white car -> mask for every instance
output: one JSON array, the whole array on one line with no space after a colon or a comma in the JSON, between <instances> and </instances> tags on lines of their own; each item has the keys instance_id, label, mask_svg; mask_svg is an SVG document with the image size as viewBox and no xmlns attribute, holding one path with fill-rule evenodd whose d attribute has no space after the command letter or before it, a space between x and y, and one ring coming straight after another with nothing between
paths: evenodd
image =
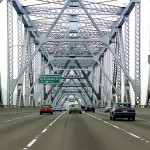
<instances>
[{"instance_id":1,"label":"white car","mask_svg":"<svg viewBox=\"0 0 150 150\"><path fill-rule=\"evenodd\" d=\"M69 114L73 113L71 112L80 113L81 115L82 111L81 106L78 104L71 104L69 107Z\"/></svg>"},{"instance_id":2,"label":"white car","mask_svg":"<svg viewBox=\"0 0 150 150\"><path fill-rule=\"evenodd\" d=\"M110 112L110 111L112 108L112 106L106 106L105 111L105 113Z\"/></svg>"},{"instance_id":3,"label":"white car","mask_svg":"<svg viewBox=\"0 0 150 150\"><path fill-rule=\"evenodd\" d=\"M60 111L61 113L62 109L60 106L54 106L53 109L53 111Z\"/></svg>"}]
</instances>

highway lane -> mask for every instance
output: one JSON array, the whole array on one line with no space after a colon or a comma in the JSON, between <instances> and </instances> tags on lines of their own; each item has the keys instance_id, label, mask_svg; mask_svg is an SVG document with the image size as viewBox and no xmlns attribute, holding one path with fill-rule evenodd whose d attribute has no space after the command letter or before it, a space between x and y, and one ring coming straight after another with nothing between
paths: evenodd
<instances>
[{"instance_id":1,"label":"highway lane","mask_svg":"<svg viewBox=\"0 0 150 150\"><path fill-rule=\"evenodd\" d=\"M66 150L111 150L109 149L122 150L149 150L150 144L150 134L149 136L150 128L150 123L144 120L128 121L129 120L109 121L109 115L102 111L96 110L96 113L92 113L72 114L68 114L68 112L57 112L52 115L48 115L30 114L31 116L8 122L2 123L0 125L0 150L39 150L50 149L59 150L57 149Z\"/></svg>"},{"instance_id":2,"label":"highway lane","mask_svg":"<svg viewBox=\"0 0 150 150\"><path fill-rule=\"evenodd\" d=\"M111 126L109 123L109 119L108 114L102 113L101 114L97 113L87 113L81 115L79 114L74 114L68 115L70 114L66 113L60 117L55 124L48 129L42 136L36 139L35 143L31 143L33 144L28 148L32 150L42 149L43 147L47 149L52 149L59 150L57 149L68 150L100 150L100 149L104 150L108 150L113 149L118 150L122 149L123 150L129 149L136 150L149 150L150 144L149 142L141 140L135 135L131 132L128 132L125 126L125 129L117 127L111 120ZM134 122L131 121L123 121L126 122L128 127ZM150 133L148 129L146 134ZM118 121L114 122L120 124L118 120ZM99 119L102 117L104 119Z\"/></svg>"},{"instance_id":3,"label":"highway lane","mask_svg":"<svg viewBox=\"0 0 150 150\"><path fill-rule=\"evenodd\" d=\"M101 115L95 115L98 117L107 124L108 124L113 127L115 128L115 127L119 129L128 134L132 134L132 136L136 137L141 140L147 143L150 143L150 134L148 134L150 130L150 118L148 116L144 116L144 119L142 114L142 117L141 114L137 113L136 117L136 121L129 121L126 119L118 119L115 121L110 121L109 118L109 113L105 113L101 111L97 111L99 112L97 113Z\"/></svg>"},{"instance_id":4,"label":"highway lane","mask_svg":"<svg viewBox=\"0 0 150 150\"><path fill-rule=\"evenodd\" d=\"M10 114L10 119L9 117L8 119L9 115L7 115L8 122L7 120L3 121L0 121L0 150L20 150L40 132L51 122L58 116L58 114L50 115L49 114L43 115L39 115L38 111L36 114L34 111L33 115L30 111L30 114L22 113L22 117L20 113L18 118L18 114L12 116ZM18 119L19 118L21 119Z\"/></svg>"}]
</instances>

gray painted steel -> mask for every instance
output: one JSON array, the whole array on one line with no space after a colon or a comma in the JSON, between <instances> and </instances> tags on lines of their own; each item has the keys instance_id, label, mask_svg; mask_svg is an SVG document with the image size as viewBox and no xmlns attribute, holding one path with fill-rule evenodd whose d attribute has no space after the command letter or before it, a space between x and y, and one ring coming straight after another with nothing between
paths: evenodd
<instances>
[{"instance_id":1,"label":"gray painted steel","mask_svg":"<svg viewBox=\"0 0 150 150\"><path fill-rule=\"evenodd\" d=\"M29 4L28 2L24 2L24 6L19 0L7 0L7 12L8 16L7 20L8 26L8 77L7 102L10 107L15 103L19 106L35 106L43 103L50 103L64 97L60 96L69 93L74 96L74 92L78 91L82 101L83 99L81 93L87 97L86 101L96 101L103 104L110 103L121 100L130 102L130 83L136 95L135 103L139 105L141 104L140 96L141 91L140 76L140 22L140 0L132 0L125 6L118 6L108 2L96 2L81 0L53 0L46 3L42 1L37 5L33 1ZM135 9L135 79L131 78L129 73L129 27L130 15ZM12 9L13 7L17 14L18 28L18 76L14 80L13 75L14 68L13 67L13 18ZM59 85L38 85L38 80L41 74L59 74L62 80ZM17 87L17 101L13 102L13 95L16 87ZM125 78L121 78L122 74ZM124 92L120 92L124 89ZM124 24L125 26L123 31Z\"/></svg>"}]
</instances>

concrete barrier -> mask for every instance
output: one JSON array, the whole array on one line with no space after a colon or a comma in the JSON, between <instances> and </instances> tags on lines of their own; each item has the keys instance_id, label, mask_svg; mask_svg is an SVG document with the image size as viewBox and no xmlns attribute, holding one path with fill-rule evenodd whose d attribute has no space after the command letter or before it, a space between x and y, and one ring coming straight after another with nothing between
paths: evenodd
<instances>
[{"instance_id":1,"label":"concrete barrier","mask_svg":"<svg viewBox=\"0 0 150 150\"><path fill-rule=\"evenodd\" d=\"M5 115L15 113L23 113L34 112L38 112L39 109L37 108L21 107L23 108L10 108L0 107L0 115Z\"/></svg>"},{"instance_id":2,"label":"concrete barrier","mask_svg":"<svg viewBox=\"0 0 150 150\"><path fill-rule=\"evenodd\" d=\"M150 116L150 108L135 108L136 112L140 114L149 114Z\"/></svg>"}]
</instances>

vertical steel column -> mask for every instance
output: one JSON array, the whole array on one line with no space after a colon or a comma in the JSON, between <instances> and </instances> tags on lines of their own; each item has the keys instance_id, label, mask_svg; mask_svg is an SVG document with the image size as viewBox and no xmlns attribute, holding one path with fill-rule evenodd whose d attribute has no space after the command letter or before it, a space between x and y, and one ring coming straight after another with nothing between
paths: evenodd
<instances>
[{"instance_id":1,"label":"vertical steel column","mask_svg":"<svg viewBox=\"0 0 150 150\"><path fill-rule=\"evenodd\" d=\"M41 87L42 95L41 99L42 99L44 104L46 104L46 100L44 99L45 97L45 86L44 83ZM44 60L44 56L42 54L41 57L41 68L44 68L45 64ZM45 71L44 69L44 73L45 75ZM41 72L41 69L40 70Z\"/></svg>"},{"instance_id":2,"label":"vertical steel column","mask_svg":"<svg viewBox=\"0 0 150 150\"><path fill-rule=\"evenodd\" d=\"M23 56L23 45L22 41L23 43L22 26L22 15L18 14L17 23L17 25L18 29L17 27L18 35L18 74L20 73L23 63L23 59L24 61ZM16 106L24 106L23 97L23 77L21 77L18 84L17 85L17 93Z\"/></svg>"},{"instance_id":3,"label":"vertical steel column","mask_svg":"<svg viewBox=\"0 0 150 150\"><path fill-rule=\"evenodd\" d=\"M146 104L149 108L150 106L150 61L149 63L149 72L148 85L147 93Z\"/></svg>"},{"instance_id":4,"label":"vertical steel column","mask_svg":"<svg viewBox=\"0 0 150 150\"><path fill-rule=\"evenodd\" d=\"M12 0L7 0L7 50L8 48L7 53L7 103L8 107L11 107L13 104L13 9Z\"/></svg>"},{"instance_id":5,"label":"vertical steel column","mask_svg":"<svg viewBox=\"0 0 150 150\"><path fill-rule=\"evenodd\" d=\"M106 93L105 95L106 92L106 91L105 86L105 76L102 70L100 68L101 72L101 80L102 84L101 82L103 89L104 90L101 90L102 101L103 99L104 105L106 104L105 101ZM104 68L104 58L102 57L100 61L102 67ZM105 92L102 92L103 91L105 91Z\"/></svg>"},{"instance_id":6,"label":"vertical steel column","mask_svg":"<svg viewBox=\"0 0 150 150\"><path fill-rule=\"evenodd\" d=\"M34 81L34 58L29 66L29 77L30 79L29 78L30 82L30 87L33 85ZM35 49L34 44L34 39L31 37L30 36L29 43L29 50L30 58L33 53ZM32 92L28 94L30 94L30 106L31 106L35 107L34 94L34 86L31 91Z\"/></svg>"},{"instance_id":7,"label":"vertical steel column","mask_svg":"<svg viewBox=\"0 0 150 150\"><path fill-rule=\"evenodd\" d=\"M41 64L41 56L40 52L38 52L35 57L35 80L39 77L41 66L40 68ZM35 86L35 99L38 101L38 97L41 87L42 86L37 83ZM38 102L38 103L39 106L41 102Z\"/></svg>"},{"instance_id":8,"label":"vertical steel column","mask_svg":"<svg viewBox=\"0 0 150 150\"><path fill-rule=\"evenodd\" d=\"M136 88L135 93L135 105L140 105L141 103L141 83L140 83L141 81L140 80L141 76L140 71L140 29L141 27L140 22L141 16L140 7L140 3L135 3L135 84Z\"/></svg>"},{"instance_id":9,"label":"vertical steel column","mask_svg":"<svg viewBox=\"0 0 150 150\"><path fill-rule=\"evenodd\" d=\"M1 71L0 74L0 107L3 106L3 98L2 91L1 78Z\"/></svg>"},{"instance_id":10,"label":"vertical steel column","mask_svg":"<svg viewBox=\"0 0 150 150\"><path fill-rule=\"evenodd\" d=\"M102 100L102 93L101 92L102 91L102 87L100 86L100 84L102 85L102 70L100 69L100 66L98 66L98 69L99 70L98 73L99 73L98 81L99 81L98 86L99 87L98 93L99 93L99 100ZM99 84L99 83L101 83Z\"/></svg>"},{"instance_id":11,"label":"vertical steel column","mask_svg":"<svg viewBox=\"0 0 150 150\"><path fill-rule=\"evenodd\" d=\"M100 69L100 65L99 67L99 75L100 73L99 80L100 84L103 85L102 82L102 70ZM102 88L99 84L99 97L102 102ZM101 103L100 105L102 105ZM100 61L100 63L101 63L101 62Z\"/></svg>"},{"instance_id":12,"label":"vertical steel column","mask_svg":"<svg viewBox=\"0 0 150 150\"><path fill-rule=\"evenodd\" d=\"M109 81L107 79L107 94L108 100L108 104L111 104L111 94L110 96L111 89L111 85ZM107 75L110 77L111 76L110 69L110 51L107 51ZM111 79L112 78L110 78L110 79Z\"/></svg>"},{"instance_id":13,"label":"vertical steel column","mask_svg":"<svg viewBox=\"0 0 150 150\"><path fill-rule=\"evenodd\" d=\"M113 78L112 76L113 80L112 78L113 82L113 84L116 88L117 82L116 84L117 74L117 62L114 58L114 56L112 61L114 62L112 63L113 65L112 64L113 71L112 75L113 73ZM113 102L111 103L115 103L116 101L116 94L114 88L112 88L112 100ZM113 49L115 52L116 54L116 43L113 43L111 44Z\"/></svg>"},{"instance_id":14,"label":"vertical steel column","mask_svg":"<svg viewBox=\"0 0 150 150\"><path fill-rule=\"evenodd\" d=\"M97 82L96 82L97 93L99 93L99 83L98 82L100 82L100 78L99 80L100 74L100 68L97 64L96 69L96 76L97 80L96 78Z\"/></svg>"},{"instance_id":15,"label":"vertical steel column","mask_svg":"<svg viewBox=\"0 0 150 150\"><path fill-rule=\"evenodd\" d=\"M29 68L28 66L25 72L25 100L26 106L29 106L29 82L30 84L29 79ZM25 66L27 61L28 63L29 58L29 35L28 28L25 28L25 36L24 34L25 39L25 43L26 47L25 52Z\"/></svg>"},{"instance_id":16,"label":"vertical steel column","mask_svg":"<svg viewBox=\"0 0 150 150\"><path fill-rule=\"evenodd\" d=\"M129 30L130 30L129 26L130 28L129 23L129 16L126 16L125 21L125 46L123 56L123 60L125 68L128 74L129 74L129 40L130 42L129 37ZM125 86L124 90L125 88L124 93L124 101L127 102L131 102L130 90L130 86L129 81L125 75L124 80L124 86Z\"/></svg>"},{"instance_id":17,"label":"vertical steel column","mask_svg":"<svg viewBox=\"0 0 150 150\"><path fill-rule=\"evenodd\" d=\"M122 35L121 32L122 34L122 28L120 29L118 29L117 38L117 55L121 62L121 49L122 51L121 47L122 49L121 45L120 40L119 40ZM121 68L117 63L117 88L121 89L122 85L121 84ZM121 93L119 93L118 98L118 102L121 102Z\"/></svg>"},{"instance_id":18,"label":"vertical steel column","mask_svg":"<svg viewBox=\"0 0 150 150\"><path fill-rule=\"evenodd\" d=\"M93 80L94 88L97 93L99 93L99 83L100 69L99 71L100 67L98 65L94 65L96 66L93 68L94 77L93 75ZM96 101L100 99L95 97L94 100ZM99 96L98 95L98 97L99 97Z\"/></svg>"},{"instance_id":19,"label":"vertical steel column","mask_svg":"<svg viewBox=\"0 0 150 150\"><path fill-rule=\"evenodd\" d=\"M108 81L104 73L104 88L106 95L106 103L108 100L108 95L107 91L108 92L107 90L108 86L107 88L108 84L107 85ZM104 61L103 67L105 72L107 73L107 53L105 51L104 56L103 62Z\"/></svg>"}]
</instances>

